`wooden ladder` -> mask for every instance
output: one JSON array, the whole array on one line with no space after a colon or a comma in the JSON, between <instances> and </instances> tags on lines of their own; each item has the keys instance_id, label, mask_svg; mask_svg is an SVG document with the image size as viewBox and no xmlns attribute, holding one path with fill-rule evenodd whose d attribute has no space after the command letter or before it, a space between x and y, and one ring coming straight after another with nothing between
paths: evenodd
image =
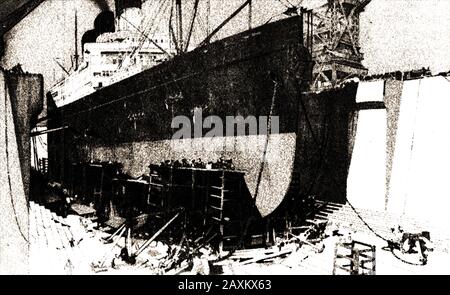
<instances>
[{"instance_id":1,"label":"wooden ladder","mask_svg":"<svg viewBox=\"0 0 450 295\"><path fill-rule=\"evenodd\" d=\"M353 241L349 243L338 243L336 244L334 260L333 265L333 275L336 275L338 270L343 271L351 275L376 275L376 246L356 241ZM346 251L348 253L342 253L342 250Z\"/></svg>"},{"instance_id":2,"label":"wooden ladder","mask_svg":"<svg viewBox=\"0 0 450 295\"><path fill-rule=\"evenodd\" d=\"M235 171L220 170L220 185L211 185L208 203L210 217L220 236L219 249L221 252L226 247L225 242L229 242L236 241L239 237L240 227L234 231L233 226L240 220L234 220L234 218L228 215L233 210L240 210L240 208L235 208L231 205L236 205L239 197L241 194L241 183L238 179L237 184L234 178L238 178ZM228 233L230 228L233 233Z\"/></svg>"},{"instance_id":3,"label":"wooden ladder","mask_svg":"<svg viewBox=\"0 0 450 295\"><path fill-rule=\"evenodd\" d=\"M165 204L164 200L165 186L163 182L162 177L158 170L158 166L154 165L150 165L150 173L149 190L147 199L147 203L150 207L156 211L162 212Z\"/></svg>"}]
</instances>

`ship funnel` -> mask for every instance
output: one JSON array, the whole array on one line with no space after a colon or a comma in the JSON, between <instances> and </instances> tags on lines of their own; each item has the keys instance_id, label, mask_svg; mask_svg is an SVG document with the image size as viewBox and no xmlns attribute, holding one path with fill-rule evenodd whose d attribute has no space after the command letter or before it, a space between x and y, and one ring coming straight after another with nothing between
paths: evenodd
<instances>
[{"instance_id":1,"label":"ship funnel","mask_svg":"<svg viewBox=\"0 0 450 295\"><path fill-rule=\"evenodd\" d=\"M115 0L116 16L119 17L123 12L125 10L128 8L142 8L142 0Z\"/></svg>"},{"instance_id":2,"label":"ship funnel","mask_svg":"<svg viewBox=\"0 0 450 295\"><path fill-rule=\"evenodd\" d=\"M109 11L110 9L108 4L106 0L91 0L91 2L92 2L102 11Z\"/></svg>"}]
</instances>

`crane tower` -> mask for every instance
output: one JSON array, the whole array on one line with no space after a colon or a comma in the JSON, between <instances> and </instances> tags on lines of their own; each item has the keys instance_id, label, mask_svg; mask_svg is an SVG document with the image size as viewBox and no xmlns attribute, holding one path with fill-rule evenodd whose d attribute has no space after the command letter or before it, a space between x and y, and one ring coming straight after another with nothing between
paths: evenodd
<instances>
[{"instance_id":1,"label":"crane tower","mask_svg":"<svg viewBox=\"0 0 450 295\"><path fill-rule=\"evenodd\" d=\"M359 44L360 24L360 14L372 0L328 0L322 5L313 10L313 29L314 27L312 53L315 64L313 71L313 77L312 88L316 90L334 86L344 79L354 76L358 76L367 74L367 69L362 65L363 55L361 52Z\"/></svg>"}]
</instances>

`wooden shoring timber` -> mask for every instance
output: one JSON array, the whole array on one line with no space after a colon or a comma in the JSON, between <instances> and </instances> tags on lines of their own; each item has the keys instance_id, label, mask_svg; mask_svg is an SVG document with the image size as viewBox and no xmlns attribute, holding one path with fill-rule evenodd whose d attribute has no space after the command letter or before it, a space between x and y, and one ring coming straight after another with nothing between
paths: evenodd
<instances>
[{"instance_id":1,"label":"wooden shoring timber","mask_svg":"<svg viewBox=\"0 0 450 295\"><path fill-rule=\"evenodd\" d=\"M258 257L241 262L239 265L244 265L254 263L265 260L278 257L292 253L294 251L291 249L287 249L289 250L285 250L271 254Z\"/></svg>"},{"instance_id":2,"label":"wooden shoring timber","mask_svg":"<svg viewBox=\"0 0 450 295\"><path fill-rule=\"evenodd\" d=\"M181 212L179 212L170 220L159 230L148 240L143 244L133 256L136 257L140 255L158 236L181 214Z\"/></svg>"}]
</instances>

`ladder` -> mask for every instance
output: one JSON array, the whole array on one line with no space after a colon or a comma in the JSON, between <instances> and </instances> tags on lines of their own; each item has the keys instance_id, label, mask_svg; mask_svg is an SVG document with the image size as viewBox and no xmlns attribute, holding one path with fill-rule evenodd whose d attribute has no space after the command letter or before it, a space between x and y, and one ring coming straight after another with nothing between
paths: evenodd
<instances>
[{"instance_id":1,"label":"ladder","mask_svg":"<svg viewBox=\"0 0 450 295\"><path fill-rule=\"evenodd\" d=\"M236 245L239 241L240 235L242 231L242 215L240 203L242 184L242 173L235 171L223 170L214 171L216 177L213 176L213 180L211 181L209 198L208 202L209 214L212 225L220 236L219 247L219 251L225 250Z\"/></svg>"},{"instance_id":2,"label":"ladder","mask_svg":"<svg viewBox=\"0 0 450 295\"><path fill-rule=\"evenodd\" d=\"M353 241L349 243L336 243L334 262L333 267L333 275L342 274L337 271L343 271L351 275L376 275L376 246L356 241ZM343 250L347 253L342 253Z\"/></svg>"},{"instance_id":3,"label":"ladder","mask_svg":"<svg viewBox=\"0 0 450 295\"><path fill-rule=\"evenodd\" d=\"M158 212L163 212L165 204L164 198L165 188L162 177L160 173L157 165L150 165L150 172L149 191L147 200L147 204L153 209Z\"/></svg>"}]
</instances>

